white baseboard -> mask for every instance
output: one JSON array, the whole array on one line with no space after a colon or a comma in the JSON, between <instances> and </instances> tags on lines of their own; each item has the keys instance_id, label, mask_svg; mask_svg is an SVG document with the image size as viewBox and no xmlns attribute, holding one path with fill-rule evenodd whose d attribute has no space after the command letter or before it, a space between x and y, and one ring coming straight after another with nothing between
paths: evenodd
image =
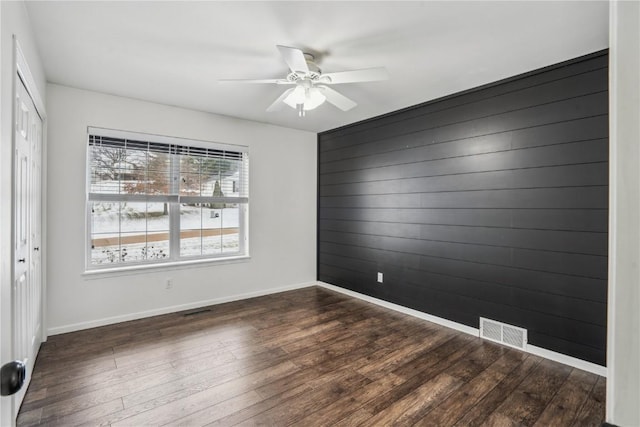
<instances>
[{"instance_id":1,"label":"white baseboard","mask_svg":"<svg viewBox=\"0 0 640 427\"><path fill-rule=\"evenodd\" d=\"M363 294L343 288L323 282L319 281L317 285L325 288L351 296L383 307L419 318L434 323L475 336L479 336L479 329L475 328L435 316L416 310L396 304Z\"/></svg>"},{"instance_id":2,"label":"white baseboard","mask_svg":"<svg viewBox=\"0 0 640 427\"><path fill-rule=\"evenodd\" d=\"M567 365L605 377L607 376L607 367L599 365L563 354L542 348L527 344L526 352Z\"/></svg>"},{"instance_id":3,"label":"white baseboard","mask_svg":"<svg viewBox=\"0 0 640 427\"><path fill-rule=\"evenodd\" d=\"M77 331L133 320L165 314L209 306L256 297L287 291L304 288L316 285L316 282L310 282L274 288L267 289L212 299L177 305L122 315L99 319L60 326L49 328L48 333L49 336Z\"/></svg>"},{"instance_id":4,"label":"white baseboard","mask_svg":"<svg viewBox=\"0 0 640 427\"><path fill-rule=\"evenodd\" d=\"M435 316L376 298L343 288L323 282L317 281L318 286L348 295L383 307L406 314L462 332L479 337L479 329L475 328ZM542 348L527 344L525 352L532 354L602 376L606 377L607 371L606 367L566 355Z\"/></svg>"}]
</instances>

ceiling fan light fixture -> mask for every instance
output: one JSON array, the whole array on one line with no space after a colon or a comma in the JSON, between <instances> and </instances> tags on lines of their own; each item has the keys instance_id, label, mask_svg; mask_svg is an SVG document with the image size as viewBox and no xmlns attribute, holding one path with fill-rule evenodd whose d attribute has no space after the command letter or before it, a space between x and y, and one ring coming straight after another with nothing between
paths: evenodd
<instances>
[{"instance_id":1,"label":"ceiling fan light fixture","mask_svg":"<svg viewBox=\"0 0 640 427\"><path fill-rule=\"evenodd\" d=\"M306 94L306 98L304 104L304 110L311 110L316 108L325 102L326 98L319 88L315 88L317 87L313 87L308 89Z\"/></svg>"},{"instance_id":2,"label":"ceiling fan light fixture","mask_svg":"<svg viewBox=\"0 0 640 427\"><path fill-rule=\"evenodd\" d=\"M295 108L299 104L304 104L305 100L305 88L300 85L298 85L283 101L293 108Z\"/></svg>"},{"instance_id":3,"label":"ceiling fan light fixture","mask_svg":"<svg viewBox=\"0 0 640 427\"><path fill-rule=\"evenodd\" d=\"M306 88L299 84L283 101L292 108L299 109L298 105L302 105L305 111L311 110L316 108L320 105L325 102L326 98L320 89L315 87Z\"/></svg>"}]
</instances>

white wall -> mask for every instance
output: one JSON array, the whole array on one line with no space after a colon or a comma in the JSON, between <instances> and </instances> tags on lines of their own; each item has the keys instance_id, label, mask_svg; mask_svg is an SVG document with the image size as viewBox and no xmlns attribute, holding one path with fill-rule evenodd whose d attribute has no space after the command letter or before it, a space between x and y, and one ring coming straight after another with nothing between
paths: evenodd
<instances>
[{"instance_id":1,"label":"white wall","mask_svg":"<svg viewBox=\"0 0 640 427\"><path fill-rule=\"evenodd\" d=\"M17 37L30 68L40 95L45 96L45 82L44 73L34 41L24 2L1 2L0 4L0 343L0 364L13 360L11 310L11 277L12 259L11 236L11 217L12 213L11 196L13 182L11 170L12 164L13 82L15 62L14 58L13 35ZM0 426L10 425L14 416L10 397L1 397L0 402Z\"/></svg>"},{"instance_id":2,"label":"white wall","mask_svg":"<svg viewBox=\"0 0 640 427\"><path fill-rule=\"evenodd\" d=\"M48 139L48 264L48 324L50 333L59 333L181 308L192 307L245 295L265 293L281 288L310 284L316 280L316 135L312 133L71 88L50 83L47 87ZM220 265L201 265L178 269L145 271L140 274L123 274L97 277L83 274L85 254L85 190L87 126L93 126L250 146L250 260ZM173 278L173 289L165 290L165 279Z\"/></svg>"},{"instance_id":3,"label":"white wall","mask_svg":"<svg viewBox=\"0 0 640 427\"><path fill-rule=\"evenodd\" d=\"M607 422L621 426L640 426L640 164L640 3L612 1L610 7L610 180L610 218L608 326Z\"/></svg>"}]
</instances>

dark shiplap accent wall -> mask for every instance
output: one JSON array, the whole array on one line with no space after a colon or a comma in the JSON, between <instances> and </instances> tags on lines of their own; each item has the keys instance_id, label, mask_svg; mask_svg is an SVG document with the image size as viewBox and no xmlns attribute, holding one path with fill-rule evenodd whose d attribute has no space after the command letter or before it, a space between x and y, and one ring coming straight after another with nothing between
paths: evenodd
<instances>
[{"instance_id":1,"label":"dark shiplap accent wall","mask_svg":"<svg viewBox=\"0 0 640 427\"><path fill-rule=\"evenodd\" d=\"M476 89L331 131L319 134L318 279L323 281L477 328L480 316L527 328L531 344L599 364L605 365L607 269L608 181L608 54L604 51ZM376 282L377 272L384 272L384 285Z\"/></svg>"}]
</instances>

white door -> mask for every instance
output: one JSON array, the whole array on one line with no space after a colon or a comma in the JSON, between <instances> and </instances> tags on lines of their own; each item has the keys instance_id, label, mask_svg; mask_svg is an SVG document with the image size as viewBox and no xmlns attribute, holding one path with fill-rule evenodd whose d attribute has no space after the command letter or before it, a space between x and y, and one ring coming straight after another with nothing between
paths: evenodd
<instances>
[{"instance_id":1,"label":"white door","mask_svg":"<svg viewBox=\"0 0 640 427\"><path fill-rule=\"evenodd\" d=\"M26 382L23 387L15 396L14 401L15 413L17 414L29 383L34 364L41 342L41 323L42 303L40 254L41 228L41 167L42 121L30 96L19 76L16 80L15 151L14 176L14 205L15 209L14 222L14 278L13 285L14 359L23 361L27 368Z\"/></svg>"}]
</instances>

